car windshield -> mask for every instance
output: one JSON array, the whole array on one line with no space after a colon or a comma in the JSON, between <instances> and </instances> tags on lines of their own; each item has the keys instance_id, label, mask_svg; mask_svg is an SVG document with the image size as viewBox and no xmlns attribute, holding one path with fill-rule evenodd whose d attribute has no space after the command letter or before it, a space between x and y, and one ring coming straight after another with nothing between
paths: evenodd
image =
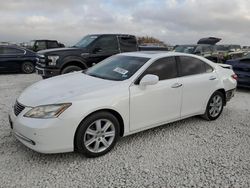
<instances>
[{"instance_id":1,"label":"car windshield","mask_svg":"<svg viewBox=\"0 0 250 188\"><path fill-rule=\"evenodd\" d=\"M86 36L82 39L76 44L72 47L77 47L82 48L86 47L91 43L99 37L96 35L88 35Z\"/></svg>"},{"instance_id":2,"label":"car windshield","mask_svg":"<svg viewBox=\"0 0 250 188\"><path fill-rule=\"evenodd\" d=\"M175 48L175 52L190 53L190 54L194 52L195 48L195 46L178 46Z\"/></svg>"},{"instance_id":3,"label":"car windshield","mask_svg":"<svg viewBox=\"0 0 250 188\"><path fill-rule=\"evenodd\" d=\"M104 60L86 71L85 74L95 77L101 78L103 79L121 81L128 79L144 65L149 59L150 58L138 57L130 56L116 55Z\"/></svg>"}]
</instances>

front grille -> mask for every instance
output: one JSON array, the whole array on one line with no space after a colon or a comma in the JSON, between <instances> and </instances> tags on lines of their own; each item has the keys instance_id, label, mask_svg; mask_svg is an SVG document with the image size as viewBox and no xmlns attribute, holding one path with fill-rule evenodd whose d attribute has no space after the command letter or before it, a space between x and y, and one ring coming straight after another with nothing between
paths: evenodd
<instances>
[{"instance_id":1,"label":"front grille","mask_svg":"<svg viewBox=\"0 0 250 188\"><path fill-rule=\"evenodd\" d=\"M21 104L19 103L18 102L17 100L14 106L14 113L17 117L25 108L26 107Z\"/></svg>"}]
</instances>

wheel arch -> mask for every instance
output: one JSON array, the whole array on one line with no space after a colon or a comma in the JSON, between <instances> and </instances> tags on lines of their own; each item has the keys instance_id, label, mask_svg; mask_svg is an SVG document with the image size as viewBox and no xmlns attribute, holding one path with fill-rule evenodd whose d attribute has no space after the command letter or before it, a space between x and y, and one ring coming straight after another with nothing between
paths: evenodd
<instances>
[{"instance_id":1,"label":"wheel arch","mask_svg":"<svg viewBox=\"0 0 250 188\"><path fill-rule=\"evenodd\" d=\"M87 64L84 62L78 59L72 59L68 61L67 61L62 64L60 72L62 72L64 68L65 68L69 66L77 66L83 69L83 70L87 68L88 68Z\"/></svg>"},{"instance_id":2,"label":"wheel arch","mask_svg":"<svg viewBox=\"0 0 250 188\"><path fill-rule=\"evenodd\" d=\"M225 89L222 88L215 91L216 92L217 91L222 93L224 97L223 100L223 104L225 107L226 103L226 93Z\"/></svg>"},{"instance_id":3,"label":"wheel arch","mask_svg":"<svg viewBox=\"0 0 250 188\"><path fill-rule=\"evenodd\" d=\"M99 112L108 112L115 116L117 119L119 123L120 127L120 131L119 135L122 137L124 134L124 121L122 117L119 112L118 112L115 110L107 108L103 109L100 109L92 112L82 119L80 123L78 125L75 132L74 137L74 147L75 149L76 141L76 134L79 128L81 123L87 118L92 115Z\"/></svg>"}]
</instances>

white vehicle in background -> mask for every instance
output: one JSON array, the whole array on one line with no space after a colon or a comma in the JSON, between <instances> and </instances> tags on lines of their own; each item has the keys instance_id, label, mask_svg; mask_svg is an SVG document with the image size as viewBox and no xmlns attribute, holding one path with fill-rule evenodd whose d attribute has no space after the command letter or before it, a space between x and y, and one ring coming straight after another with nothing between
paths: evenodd
<instances>
[{"instance_id":1,"label":"white vehicle in background","mask_svg":"<svg viewBox=\"0 0 250 188\"><path fill-rule=\"evenodd\" d=\"M27 88L18 98L10 115L10 123L16 138L29 148L42 153L52 153L78 151L89 157L96 157L105 154L113 148L119 137L125 136L174 121L201 114L206 120L214 120L218 118L227 102L233 97L237 83L235 73L228 67L224 68L202 57L187 54L171 52L133 52L112 56L84 72L75 72L41 81Z\"/></svg>"}]
</instances>

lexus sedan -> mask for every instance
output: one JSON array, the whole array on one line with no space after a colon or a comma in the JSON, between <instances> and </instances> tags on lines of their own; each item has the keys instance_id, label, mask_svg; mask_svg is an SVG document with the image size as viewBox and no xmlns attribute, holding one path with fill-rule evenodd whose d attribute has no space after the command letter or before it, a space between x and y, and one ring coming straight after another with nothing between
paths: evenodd
<instances>
[{"instance_id":1,"label":"lexus sedan","mask_svg":"<svg viewBox=\"0 0 250 188\"><path fill-rule=\"evenodd\" d=\"M174 52L149 52L137 52L125 53L113 56L96 65L84 72L75 72L41 81L27 88L17 99L9 117L10 124L16 138L29 148L42 153L53 153L77 151L88 157L97 157L106 153L112 149L120 137L125 136L171 122L197 115L201 115L207 120L214 120L218 118L227 102L233 97L237 83L235 74L229 67L224 68L202 57L194 55Z\"/></svg>"},{"instance_id":2,"label":"lexus sedan","mask_svg":"<svg viewBox=\"0 0 250 188\"><path fill-rule=\"evenodd\" d=\"M5 73L22 72L26 74L29 74L34 72L35 70L35 66L37 61L37 57L36 53L33 52L24 48L18 47L19 46L0 45L0 73Z\"/></svg>"}]
</instances>

